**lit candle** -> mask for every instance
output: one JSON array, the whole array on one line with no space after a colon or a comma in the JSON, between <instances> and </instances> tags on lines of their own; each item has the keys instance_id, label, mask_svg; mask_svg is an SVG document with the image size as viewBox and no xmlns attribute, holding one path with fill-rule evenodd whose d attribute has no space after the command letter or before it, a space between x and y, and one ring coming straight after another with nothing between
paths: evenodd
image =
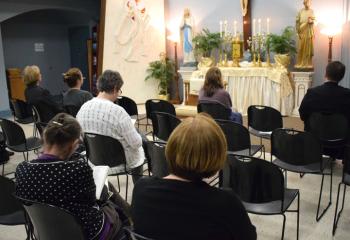
<instances>
[{"instance_id":1,"label":"lit candle","mask_svg":"<svg viewBox=\"0 0 350 240\"><path fill-rule=\"evenodd\" d=\"M253 36L257 35L256 34L256 19L253 19Z\"/></svg>"},{"instance_id":2,"label":"lit candle","mask_svg":"<svg viewBox=\"0 0 350 240\"><path fill-rule=\"evenodd\" d=\"M258 22L258 34L261 35L261 20L259 17Z\"/></svg>"},{"instance_id":3,"label":"lit candle","mask_svg":"<svg viewBox=\"0 0 350 240\"><path fill-rule=\"evenodd\" d=\"M237 21L234 21L234 37L237 37Z\"/></svg>"},{"instance_id":4,"label":"lit candle","mask_svg":"<svg viewBox=\"0 0 350 240\"><path fill-rule=\"evenodd\" d=\"M223 27L223 23L224 22L220 21L220 37L222 37Z\"/></svg>"},{"instance_id":5,"label":"lit candle","mask_svg":"<svg viewBox=\"0 0 350 240\"><path fill-rule=\"evenodd\" d=\"M225 20L224 23L224 36L227 36L227 20Z\"/></svg>"},{"instance_id":6,"label":"lit candle","mask_svg":"<svg viewBox=\"0 0 350 240\"><path fill-rule=\"evenodd\" d=\"M270 34L270 18L267 18L267 34Z\"/></svg>"}]
</instances>

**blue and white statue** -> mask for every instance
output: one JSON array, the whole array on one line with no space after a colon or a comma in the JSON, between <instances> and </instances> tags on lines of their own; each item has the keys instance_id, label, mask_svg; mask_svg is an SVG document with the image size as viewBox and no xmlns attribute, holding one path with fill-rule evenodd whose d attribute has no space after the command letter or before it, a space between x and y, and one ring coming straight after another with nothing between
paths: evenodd
<instances>
[{"instance_id":1,"label":"blue and white statue","mask_svg":"<svg viewBox=\"0 0 350 240\"><path fill-rule=\"evenodd\" d=\"M191 10L187 8L184 10L184 14L182 22L180 29L181 31L181 35L183 50L184 59L183 60L183 66L188 67L196 66L196 61L194 55L194 47L192 41L194 30L194 21L191 15L190 11Z\"/></svg>"}]
</instances>

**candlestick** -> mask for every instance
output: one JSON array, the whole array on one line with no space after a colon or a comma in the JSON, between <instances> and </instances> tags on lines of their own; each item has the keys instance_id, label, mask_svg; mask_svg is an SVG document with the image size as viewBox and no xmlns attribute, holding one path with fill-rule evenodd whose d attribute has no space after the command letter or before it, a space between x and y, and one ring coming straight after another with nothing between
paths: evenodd
<instances>
[{"instance_id":1,"label":"candlestick","mask_svg":"<svg viewBox=\"0 0 350 240\"><path fill-rule=\"evenodd\" d=\"M225 20L224 23L224 35L226 38L227 34L227 20Z\"/></svg>"},{"instance_id":2,"label":"candlestick","mask_svg":"<svg viewBox=\"0 0 350 240\"><path fill-rule=\"evenodd\" d=\"M234 21L234 37L237 37L237 21Z\"/></svg>"},{"instance_id":3,"label":"candlestick","mask_svg":"<svg viewBox=\"0 0 350 240\"><path fill-rule=\"evenodd\" d=\"M223 27L223 22L221 21L219 22L220 26L220 37L222 37Z\"/></svg>"},{"instance_id":4,"label":"candlestick","mask_svg":"<svg viewBox=\"0 0 350 240\"><path fill-rule=\"evenodd\" d=\"M261 20L259 17L258 22L258 34L261 35Z\"/></svg>"},{"instance_id":5,"label":"candlestick","mask_svg":"<svg viewBox=\"0 0 350 240\"><path fill-rule=\"evenodd\" d=\"M267 18L267 34L270 34L270 18Z\"/></svg>"},{"instance_id":6,"label":"candlestick","mask_svg":"<svg viewBox=\"0 0 350 240\"><path fill-rule=\"evenodd\" d=\"M256 19L253 19L253 36L257 35L256 34Z\"/></svg>"}]
</instances>

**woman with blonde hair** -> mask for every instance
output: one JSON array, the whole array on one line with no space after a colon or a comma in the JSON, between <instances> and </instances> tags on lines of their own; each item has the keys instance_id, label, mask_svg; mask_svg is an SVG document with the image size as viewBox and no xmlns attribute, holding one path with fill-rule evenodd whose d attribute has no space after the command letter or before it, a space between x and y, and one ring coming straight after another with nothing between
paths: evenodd
<instances>
[{"instance_id":1,"label":"woman with blonde hair","mask_svg":"<svg viewBox=\"0 0 350 240\"><path fill-rule=\"evenodd\" d=\"M215 102L220 104L229 109L233 112L231 113L230 120L242 124L242 115L238 112L232 111L232 103L230 94L224 89L224 85L221 72L218 67L211 67L207 72L205 76L205 81L203 86L199 92L199 99L198 97L199 102Z\"/></svg>"},{"instance_id":2,"label":"woman with blonde hair","mask_svg":"<svg viewBox=\"0 0 350 240\"><path fill-rule=\"evenodd\" d=\"M136 232L152 239L199 239L203 240L210 239L230 240L239 239L252 240L256 239L256 232L241 202L233 193L210 186L202 179L212 177L224 166L226 159L226 142L224 134L214 120L205 114L201 113L192 118L186 119L174 130L169 139L165 150L170 174L162 179L156 178L148 178L140 179L136 184L133 192L132 209L132 216Z\"/></svg>"}]
</instances>

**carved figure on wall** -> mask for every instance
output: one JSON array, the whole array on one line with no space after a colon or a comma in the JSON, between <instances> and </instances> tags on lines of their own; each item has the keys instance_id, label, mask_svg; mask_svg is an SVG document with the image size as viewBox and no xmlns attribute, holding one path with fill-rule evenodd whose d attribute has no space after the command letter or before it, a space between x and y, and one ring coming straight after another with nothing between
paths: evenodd
<instances>
[{"instance_id":1,"label":"carved figure on wall","mask_svg":"<svg viewBox=\"0 0 350 240\"><path fill-rule=\"evenodd\" d=\"M311 8L311 0L303 0L304 8L301 10L299 12L296 19L296 29L298 37L298 45L297 58L295 68L302 69L312 69L313 67L312 59L314 54L314 27L315 17L314 12Z\"/></svg>"},{"instance_id":2,"label":"carved figure on wall","mask_svg":"<svg viewBox=\"0 0 350 240\"><path fill-rule=\"evenodd\" d=\"M194 32L194 21L192 16L191 15L190 9L186 8L184 11L182 22L180 26L182 43L183 49L184 58L183 60L184 66L194 66L196 65L196 61L194 55L194 49L192 41L193 36Z\"/></svg>"},{"instance_id":3,"label":"carved figure on wall","mask_svg":"<svg viewBox=\"0 0 350 240\"><path fill-rule=\"evenodd\" d=\"M145 56L144 50L147 49L144 41L146 33L149 27L150 17L147 12L147 9L143 1L144 0L125 0L123 4L125 8L124 15L120 18L121 20L119 25L117 28L115 33L117 45L115 51L117 54L122 50L120 49L126 48L124 59L131 62L136 62L140 56Z\"/></svg>"},{"instance_id":4,"label":"carved figure on wall","mask_svg":"<svg viewBox=\"0 0 350 240\"><path fill-rule=\"evenodd\" d=\"M248 11L248 8L249 0L240 0L241 4L242 14L243 16L247 16L246 15Z\"/></svg>"}]
</instances>

